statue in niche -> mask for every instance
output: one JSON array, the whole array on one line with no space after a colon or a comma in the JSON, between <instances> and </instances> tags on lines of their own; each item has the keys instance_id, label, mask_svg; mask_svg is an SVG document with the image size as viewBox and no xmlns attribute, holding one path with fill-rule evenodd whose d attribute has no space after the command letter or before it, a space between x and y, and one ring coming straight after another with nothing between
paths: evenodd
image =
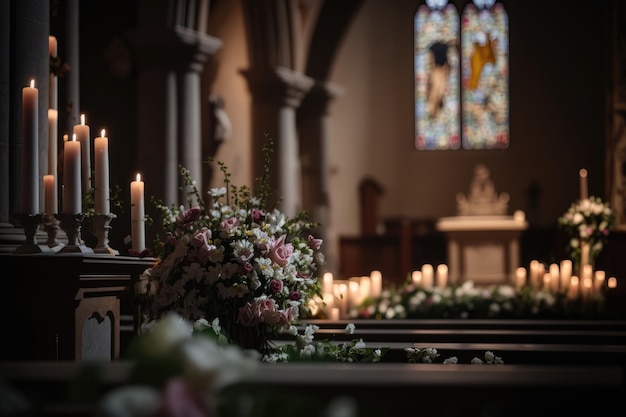
<instances>
[{"instance_id":1,"label":"statue in niche","mask_svg":"<svg viewBox=\"0 0 626 417\"><path fill-rule=\"evenodd\" d=\"M478 164L474 170L474 176L470 183L469 192L467 196L461 193L457 194L458 215L502 215L506 214L508 207L509 197L508 193L497 193L493 182L490 177L490 170L483 164Z\"/></svg>"}]
</instances>

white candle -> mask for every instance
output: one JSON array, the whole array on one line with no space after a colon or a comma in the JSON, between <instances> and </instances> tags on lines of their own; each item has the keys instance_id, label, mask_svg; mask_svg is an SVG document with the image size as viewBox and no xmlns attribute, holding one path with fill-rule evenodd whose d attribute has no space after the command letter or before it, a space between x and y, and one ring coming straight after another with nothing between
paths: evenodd
<instances>
[{"instance_id":1,"label":"white candle","mask_svg":"<svg viewBox=\"0 0 626 417\"><path fill-rule=\"evenodd\" d=\"M579 173L580 181L580 199L583 200L588 198L588 194L587 175L588 175L587 170L583 168L584 169L580 169Z\"/></svg>"},{"instance_id":2,"label":"white candle","mask_svg":"<svg viewBox=\"0 0 626 417\"><path fill-rule=\"evenodd\" d=\"M62 212L66 214L78 214L82 212L81 187L81 143L76 140L76 135L72 135L72 139L64 143L63 168L63 208Z\"/></svg>"},{"instance_id":3,"label":"white candle","mask_svg":"<svg viewBox=\"0 0 626 417\"><path fill-rule=\"evenodd\" d=\"M330 310L330 320L335 320L335 321L340 319L340 309L336 307L335 307Z\"/></svg>"},{"instance_id":4,"label":"white candle","mask_svg":"<svg viewBox=\"0 0 626 417\"><path fill-rule=\"evenodd\" d=\"M48 135L49 140L48 149L48 174L57 175L58 155L58 110L52 109L48 109Z\"/></svg>"},{"instance_id":5,"label":"white candle","mask_svg":"<svg viewBox=\"0 0 626 417\"><path fill-rule=\"evenodd\" d=\"M558 291L560 282L560 274L559 265L555 263L551 263L549 267L550 280L551 290L555 292Z\"/></svg>"},{"instance_id":6,"label":"white candle","mask_svg":"<svg viewBox=\"0 0 626 417\"><path fill-rule=\"evenodd\" d=\"M370 273L371 291L371 295L373 298L377 298L381 296L382 290L382 272L377 270L375 270Z\"/></svg>"},{"instance_id":7,"label":"white candle","mask_svg":"<svg viewBox=\"0 0 626 417\"><path fill-rule=\"evenodd\" d=\"M443 264L441 264L437 266L437 286L441 288L446 288L447 284L448 276L448 269L447 265Z\"/></svg>"},{"instance_id":8,"label":"white candle","mask_svg":"<svg viewBox=\"0 0 626 417\"><path fill-rule=\"evenodd\" d=\"M322 288L322 294L324 295L333 293L333 274L329 272L327 272L323 274Z\"/></svg>"},{"instance_id":9,"label":"white candle","mask_svg":"<svg viewBox=\"0 0 626 417\"><path fill-rule=\"evenodd\" d=\"M137 174L136 181L132 181L130 185L131 199L131 227L132 249L140 252L145 249L145 218L144 195L144 183L141 179L140 174Z\"/></svg>"},{"instance_id":10,"label":"white candle","mask_svg":"<svg viewBox=\"0 0 626 417\"><path fill-rule=\"evenodd\" d=\"M22 91L22 130L21 185L21 212L27 214L39 214L39 176L38 169L39 165L38 158L39 147L38 142L38 91L35 87L34 80L30 80L30 87L24 87Z\"/></svg>"},{"instance_id":11,"label":"white candle","mask_svg":"<svg viewBox=\"0 0 626 417\"><path fill-rule=\"evenodd\" d=\"M434 269L432 265L430 264L424 264L421 269L422 275L422 284L423 288L427 289L431 289L434 283Z\"/></svg>"},{"instance_id":12,"label":"white candle","mask_svg":"<svg viewBox=\"0 0 626 417\"><path fill-rule=\"evenodd\" d=\"M412 280L412 283L417 286L420 286L422 283L422 273L420 270L417 270L413 271L411 276Z\"/></svg>"},{"instance_id":13,"label":"white candle","mask_svg":"<svg viewBox=\"0 0 626 417\"><path fill-rule=\"evenodd\" d=\"M81 113L81 124L74 126L73 131L81 145L81 165L82 169L81 173L82 183L82 190L84 194L88 194L91 187L91 163L90 130L89 126L85 124L85 115Z\"/></svg>"},{"instance_id":14,"label":"white candle","mask_svg":"<svg viewBox=\"0 0 626 417\"><path fill-rule=\"evenodd\" d=\"M578 276L572 276L570 280L569 290L567 294L568 298L568 299L573 300L578 298L579 294L579 280Z\"/></svg>"},{"instance_id":15,"label":"white candle","mask_svg":"<svg viewBox=\"0 0 626 417\"><path fill-rule=\"evenodd\" d=\"M108 137L105 136L105 131L103 128L100 137L96 137L94 141L94 158L95 180L95 209L96 213L107 215L110 213L109 176L109 162L108 141Z\"/></svg>"},{"instance_id":16,"label":"white candle","mask_svg":"<svg viewBox=\"0 0 626 417\"><path fill-rule=\"evenodd\" d=\"M606 274L605 271L600 270L596 270L594 274L594 292L596 295L601 293L603 289Z\"/></svg>"},{"instance_id":17,"label":"white candle","mask_svg":"<svg viewBox=\"0 0 626 417\"><path fill-rule=\"evenodd\" d=\"M344 281L340 283L335 283L334 286L335 297L338 302L341 317L347 317L348 306L347 289L347 285Z\"/></svg>"},{"instance_id":18,"label":"white candle","mask_svg":"<svg viewBox=\"0 0 626 417\"><path fill-rule=\"evenodd\" d=\"M351 277L348 282L348 303L351 308L357 307L361 303L360 290L359 288L360 284L360 277Z\"/></svg>"},{"instance_id":19,"label":"white candle","mask_svg":"<svg viewBox=\"0 0 626 417\"><path fill-rule=\"evenodd\" d=\"M612 289L617 287L617 281L616 277L610 277L607 282L607 287Z\"/></svg>"},{"instance_id":20,"label":"white candle","mask_svg":"<svg viewBox=\"0 0 626 417\"><path fill-rule=\"evenodd\" d=\"M43 176L44 191L45 201L45 212L47 217L51 217L57 213L58 201L57 189L56 184L56 179L55 175L49 174Z\"/></svg>"},{"instance_id":21,"label":"white candle","mask_svg":"<svg viewBox=\"0 0 626 417\"><path fill-rule=\"evenodd\" d=\"M522 267L518 267L516 270L516 275L515 288L520 289L526 285L527 273L527 272L526 268Z\"/></svg>"},{"instance_id":22,"label":"white candle","mask_svg":"<svg viewBox=\"0 0 626 417\"><path fill-rule=\"evenodd\" d=\"M572 261L568 259L561 261L560 272L560 288L562 292L567 291L571 277L572 273Z\"/></svg>"},{"instance_id":23,"label":"white candle","mask_svg":"<svg viewBox=\"0 0 626 417\"><path fill-rule=\"evenodd\" d=\"M49 109L58 110L58 80L56 75L50 72L49 81L50 79L49 92ZM49 53L50 57L56 58L58 54L57 53L57 39L53 36L49 36Z\"/></svg>"}]
</instances>

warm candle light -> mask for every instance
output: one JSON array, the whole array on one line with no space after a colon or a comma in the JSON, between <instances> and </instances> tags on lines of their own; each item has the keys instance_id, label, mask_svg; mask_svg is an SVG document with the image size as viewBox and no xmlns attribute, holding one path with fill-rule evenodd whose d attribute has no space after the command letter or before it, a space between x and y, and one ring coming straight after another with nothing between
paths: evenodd
<instances>
[{"instance_id":1,"label":"warm candle light","mask_svg":"<svg viewBox=\"0 0 626 417\"><path fill-rule=\"evenodd\" d=\"M22 91L22 128L21 185L21 211L26 214L36 214L40 212L39 207L39 162L38 153L39 149L38 120L38 89L35 88L35 80L31 79L29 87L24 87Z\"/></svg>"},{"instance_id":2,"label":"warm candle light","mask_svg":"<svg viewBox=\"0 0 626 417\"><path fill-rule=\"evenodd\" d=\"M421 285L422 277L422 272L418 270L414 270L416 271L413 271L411 276L412 282L414 285L419 286Z\"/></svg>"},{"instance_id":3,"label":"warm candle light","mask_svg":"<svg viewBox=\"0 0 626 417\"><path fill-rule=\"evenodd\" d=\"M588 189L587 178L588 174L587 170L583 168L584 169L580 169L579 173L580 181L580 199L583 200L588 198Z\"/></svg>"},{"instance_id":4,"label":"warm candle light","mask_svg":"<svg viewBox=\"0 0 626 417\"><path fill-rule=\"evenodd\" d=\"M526 283L527 276L527 272L526 268L522 267L518 267L516 270L516 278L515 285L517 289L521 289Z\"/></svg>"},{"instance_id":5,"label":"warm candle light","mask_svg":"<svg viewBox=\"0 0 626 417\"><path fill-rule=\"evenodd\" d=\"M76 135L74 134L71 139L64 143L63 184L63 208L62 212L68 214L76 214L81 213L82 209L81 188L81 143L76 140Z\"/></svg>"},{"instance_id":6,"label":"warm candle light","mask_svg":"<svg viewBox=\"0 0 626 417\"><path fill-rule=\"evenodd\" d=\"M421 269L422 275L422 285L425 289L429 289L433 287L434 281L434 269L432 265L430 264L424 264Z\"/></svg>"},{"instance_id":7,"label":"warm candle light","mask_svg":"<svg viewBox=\"0 0 626 417\"><path fill-rule=\"evenodd\" d=\"M322 287L322 292L324 295L327 294L332 294L333 292L333 274L329 272L327 272L323 274Z\"/></svg>"},{"instance_id":8,"label":"warm candle light","mask_svg":"<svg viewBox=\"0 0 626 417\"><path fill-rule=\"evenodd\" d=\"M443 264L441 264L437 266L437 286L441 288L446 288L447 284L448 276L448 269L447 265Z\"/></svg>"},{"instance_id":9,"label":"warm candle light","mask_svg":"<svg viewBox=\"0 0 626 417\"><path fill-rule=\"evenodd\" d=\"M371 271L370 275L371 287L371 295L373 298L377 298L381 296L382 292L382 272L377 270L373 270L375 271Z\"/></svg>"},{"instance_id":10,"label":"warm candle light","mask_svg":"<svg viewBox=\"0 0 626 417\"><path fill-rule=\"evenodd\" d=\"M90 127L86 125L85 114L81 114L80 119L81 123L74 126L73 131L81 145L81 168L82 190L84 194L88 194L91 188L91 157L90 134Z\"/></svg>"},{"instance_id":11,"label":"warm candle light","mask_svg":"<svg viewBox=\"0 0 626 417\"><path fill-rule=\"evenodd\" d=\"M95 179L95 212L105 215L110 214L110 200L109 181L109 162L108 141L108 137L105 136L105 129L101 129L101 137L96 137L94 141L94 157Z\"/></svg>"},{"instance_id":12,"label":"warm candle light","mask_svg":"<svg viewBox=\"0 0 626 417\"><path fill-rule=\"evenodd\" d=\"M568 299L569 299L573 300L578 298L579 294L579 280L578 276L572 276L570 280L570 283L568 293Z\"/></svg>"},{"instance_id":13,"label":"warm candle light","mask_svg":"<svg viewBox=\"0 0 626 417\"><path fill-rule=\"evenodd\" d=\"M145 249L145 218L144 195L144 183L141 179L141 175L138 173L136 177L136 181L132 181L130 185L131 197L131 229L132 249L140 252Z\"/></svg>"},{"instance_id":14,"label":"warm candle light","mask_svg":"<svg viewBox=\"0 0 626 417\"><path fill-rule=\"evenodd\" d=\"M617 281L616 277L610 277L607 282L607 287L611 289L616 288L617 286Z\"/></svg>"}]
</instances>

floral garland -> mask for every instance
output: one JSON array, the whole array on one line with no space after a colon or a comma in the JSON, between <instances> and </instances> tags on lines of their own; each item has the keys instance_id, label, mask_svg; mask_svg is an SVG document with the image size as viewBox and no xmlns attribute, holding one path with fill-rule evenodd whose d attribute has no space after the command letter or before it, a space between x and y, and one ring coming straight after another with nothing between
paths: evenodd
<instances>
[{"instance_id":1,"label":"floral garland","mask_svg":"<svg viewBox=\"0 0 626 417\"><path fill-rule=\"evenodd\" d=\"M581 248L583 243L589 244L589 257L592 262L601 252L615 223L615 215L607 202L603 202L601 198L593 196L589 198L580 200L572 204L569 208L562 216L558 218L558 226L568 235L569 239L566 249L567 253L575 264L580 263L581 257Z\"/></svg>"},{"instance_id":2,"label":"floral garland","mask_svg":"<svg viewBox=\"0 0 626 417\"><path fill-rule=\"evenodd\" d=\"M163 214L163 225L167 237L154 252L162 254L156 266L146 272L149 278L152 296L147 301L150 321L166 312L175 311L187 320L204 319L210 321L217 319L230 341L244 348L257 349L264 353L271 350L269 342L274 335L281 333L297 334L296 324L300 316L308 314L308 300L321 294L316 273L325 260L321 250L322 240L313 236L312 231L319 224L309 222L305 211L290 219L275 208L265 208L269 193L268 170L272 141L267 134L264 147L265 163L265 174L260 180L259 197L253 196L249 188L231 185L227 166L218 162L225 179L225 187L210 189L211 205L205 204L187 170L181 167L180 171L191 191L188 207L168 207L156 202Z\"/></svg>"}]
</instances>

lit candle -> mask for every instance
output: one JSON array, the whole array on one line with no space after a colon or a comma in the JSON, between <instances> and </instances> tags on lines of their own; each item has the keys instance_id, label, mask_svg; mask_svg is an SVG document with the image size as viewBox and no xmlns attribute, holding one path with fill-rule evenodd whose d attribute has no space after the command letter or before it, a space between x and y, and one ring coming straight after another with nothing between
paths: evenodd
<instances>
[{"instance_id":1,"label":"lit candle","mask_svg":"<svg viewBox=\"0 0 626 417\"><path fill-rule=\"evenodd\" d=\"M38 142L38 91L35 87L34 80L30 80L30 87L24 87L22 91L22 133L21 182L22 186L21 193L21 207L22 213L29 214L35 214L39 213L39 192L38 153L39 149Z\"/></svg>"},{"instance_id":2,"label":"lit candle","mask_svg":"<svg viewBox=\"0 0 626 417\"><path fill-rule=\"evenodd\" d=\"M602 291L604 286L605 277L606 275L605 271L600 270L596 270L594 274L594 293L599 295Z\"/></svg>"},{"instance_id":3,"label":"lit candle","mask_svg":"<svg viewBox=\"0 0 626 417\"><path fill-rule=\"evenodd\" d=\"M72 135L72 140L64 141L63 168L63 213L68 214L78 214L82 211L81 188L81 143L76 140L76 135Z\"/></svg>"},{"instance_id":4,"label":"lit candle","mask_svg":"<svg viewBox=\"0 0 626 417\"><path fill-rule=\"evenodd\" d=\"M47 217L51 217L57 213L58 201L57 189L56 184L56 179L55 175L49 174L43 176L44 191L45 201L45 212Z\"/></svg>"},{"instance_id":5,"label":"lit candle","mask_svg":"<svg viewBox=\"0 0 626 417\"><path fill-rule=\"evenodd\" d=\"M94 157L95 179L95 212L106 215L110 214L109 189L109 164L108 139L105 135L105 130L102 128L100 137L96 137L94 141Z\"/></svg>"},{"instance_id":6,"label":"lit candle","mask_svg":"<svg viewBox=\"0 0 626 417\"><path fill-rule=\"evenodd\" d=\"M560 282L560 274L559 265L555 263L551 263L549 267L550 281L551 290L555 292L558 291Z\"/></svg>"},{"instance_id":7,"label":"lit candle","mask_svg":"<svg viewBox=\"0 0 626 417\"><path fill-rule=\"evenodd\" d=\"M48 149L48 174L56 175L58 161L58 131L57 133L58 125L58 110L52 109L48 109L48 136L49 140Z\"/></svg>"},{"instance_id":8,"label":"lit candle","mask_svg":"<svg viewBox=\"0 0 626 417\"><path fill-rule=\"evenodd\" d=\"M613 289L617 287L617 281L616 277L610 277L607 281L607 287Z\"/></svg>"},{"instance_id":9,"label":"lit candle","mask_svg":"<svg viewBox=\"0 0 626 417\"><path fill-rule=\"evenodd\" d=\"M356 307L361 303L360 290L359 288L360 284L360 277L351 277L348 282L348 303L351 308Z\"/></svg>"},{"instance_id":10,"label":"lit candle","mask_svg":"<svg viewBox=\"0 0 626 417\"><path fill-rule=\"evenodd\" d=\"M89 126L85 124L85 115L81 114L80 118L82 123L74 126L73 131L81 145L81 165L82 169L81 173L82 181L82 189L84 194L87 194L91 188L91 162L90 154L91 156L90 137L90 130Z\"/></svg>"},{"instance_id":11,"label":"lit candle","mask_svg":"<svg viewBox=\"0 0 626 417\"><path fill-rule=\"evenodd\" d=\"M340 319L340 309L335 307L330 310L330 320L335 320L335 321Z\"/></svg>"},{"instance_id":12,"label":"lit candle","mask_svg":"<svg viewBox=\"0 0 626 417\"><path fill-rule=\"evenodd\" d=\"M516 278L515 285L517 289L521 289L526 283L527 276L527 272L526 268L522 267L518 267L516 270Z\"/></svg>"},{"instance_id":13,"label":"lit candle","mask_svg":"<svg viewBox=\"0 0 626 417\"><path fill-rule=\"evenodd\" d=\"M132 181L130 185L131 197L131 226L132 249L140 252L145 249L145 218L144 195L144 183L141 179L140 174L137 174L136 181Z\"/></svg>"},{"instance_id":14,"label":"lit candle","mask_svg":"<svg viewBox=\"0 0 626 417\"><path fill-rule=\"evenodd\" d=\"M54 73L50 73L49 98L49 109L58 110L58 90L57 77ZM49 36L49 53L50 57L55 58L57 57L57 39L53 36Z\"/></svg>"},{"instance_id":15,"label":"lit candle","mask_svg":"<svg viewBox=\"0 0 626 417\"><path fill-rule=\"evenodd\" d=\"M569 286L570 281L572 273L572 261L568 259L561 261L560 272L560 287L561 291L566 291Z\"/></svg>"},{"instance_id":16,"label":"lit candle","mask_svg":"<svg viewBox=\"0 0 626 417\"><path fill-rule=\"evenodd\" d=\"M333 274L329 272L325 272L323 276L322 289L322 294L326 295L327 294L332 294L333 292Z\"/></svg>"},{"instance_id":17,"label":"lit candle","mask_svg":"<svg viewBox=\"0 0 626 417\"><path fill-rule=\"evenodd\" d=\"M377 298L381 296L382 292L382 272L377 270L375 270L370 273L371 289L371 295L373 298Z\"/></svg>"},{"instance_id":18,"label":"lit candle","mask_svg":"<svg viewBox=\"0 0 626 417\"><path fill-rule=\"evenodd\" d=\"M423 288L428 289L432 288L434 279L434 270L432 265L430 264L424 264L421 269L422 275L422 284Z\"/></svg>"},{"instance_id":19,"label":"lit candle","mask_svg":"<svg viewBox=\"0 0 626 417\"><path fill-rule=\"evenodd\" d=\"M420 286L422 283L422 273L420 270L417 270L413 271L411 276L412 280L412 283L417 286Z\"/></svg>"},{"instance_id":20,"label":"lit candle","mask_svg":"<svg viewBox=\"0 0 626 417\"><path fill-rule=\"evenodd\" d=\"M568 298L568 299L573 300L577 299L579 295L579 280L578 276L572 276L570 280L569 290L567 294Z\"/></svg>"},{"instance_id":21,"label":"lit candle","mask_svg":"<svg viewBox=\"0 0 626 417\"><path fill-rule=\"evenodd\" d=\"M437 286L441 288L446 288L447 284L448 274L448 269L447 265L443 264L441 264L437 266Z\"/></svg>"},{"instance_id":22,"label":"lit candle","mask_svg":"<svg viewBox=\"0 0 626 417\"><path fill-rule=\"evenodd\" d=\"M580 169L579 173L580 181L580 199L583 200L588 198L588 193L587 174L588 176L587 170L583 168L584 169Z\"/></svg>"},{"instance_id":23,"label":"lit candle","mask_svg":"<svg viewBox=\"0 0 626 417\"><path fill-rule=\"evenodd\" d=\"M347 285L344 281L340 283L335 283L334 286L335 297L338 301L340 312L341 317L347 317L348 306L347 291Z\"/></svg>"}]
</instances>

